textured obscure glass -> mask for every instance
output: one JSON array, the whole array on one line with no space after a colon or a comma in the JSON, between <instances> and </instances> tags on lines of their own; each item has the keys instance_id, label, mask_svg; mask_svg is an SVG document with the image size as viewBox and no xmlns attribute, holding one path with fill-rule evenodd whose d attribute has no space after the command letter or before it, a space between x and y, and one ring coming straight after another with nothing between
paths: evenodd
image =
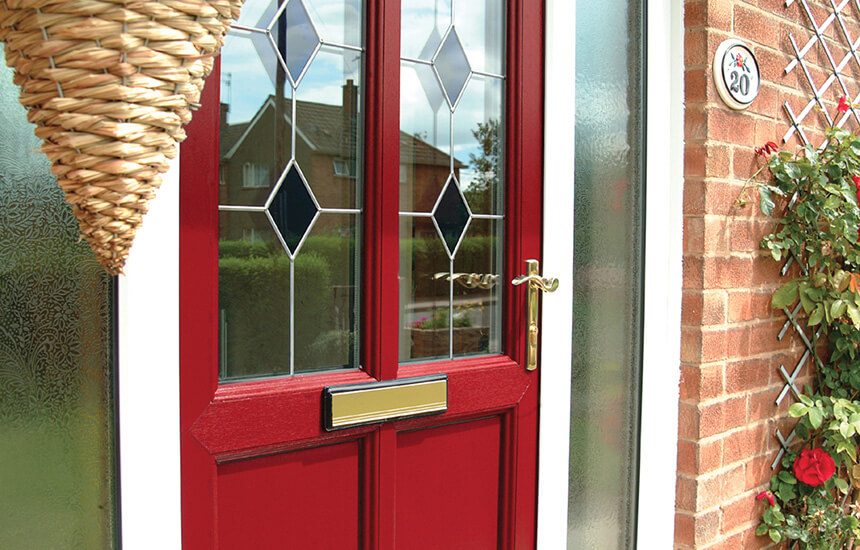
<instances>
[{"instance_id":1,"label":"textured obscure glass","mask_svg":"<svg viewBox=\"0 0 860 550\"><path fill-rule=\"evenodd\" d=\"M634 548L637 497L639 398L640 393L644 191L642 71L643 2L610 0L606 2L577 2L576 27L576 99L574 291L573 363L571 417L568 548L593 550Z\"/></svg>"},{"instance_id":2,"label":"textured obscure glass","mask_svg":"<svg viewBox=\"0 0 860 550\"><path fill-rule=\"evenodd\" d=\"M502 303L495 287L500 273L503 230L504 148L505 77L501 62L494 73L476 73L470 60L473 55L485 67L487 59L504 58L504 0L401 0L400 175L400 359L404 361L435 358L452 358L481 353L501 352L500 330ZM466 48L461 28L481 29L480 40L469 40L470 49Z\"/></svg>"},{"instance_id":3,"label":"textured obscure glass","mask_svg":"<svg viewBox=\"0 0 860 550\"><path fill-rule=\"evenodd\" d=\"M98 549L114 547L115 496L112 382L112 303L109 277L101 270L87 244L78 240L78 224L49 170L48 160L36 150L41 145L17 100L19 90L12 83L12 70L0 65L0 549L37 548Z\"/></svg>"},{"instance_id":4,"label":"textured obscure glass","mask_svg":"<svg viewBox=\"0 0 860 550\"><path fill-rule=\"evenodd\" d=\"M452 108L457 102L470 76L470 69L468 60L458 37L456 30L452 28L450 32L446 37L434 61L433 65L439 76L448 101Z\"/></svg>"},{"instance_id":5,"label":"textured obscure glass","mask_svg":"<svg viewBox=\"0 0 860 550\"><path fill-rule=\"evenodd\" d=\"M459 190L455 179L451 178L441 196L434 212L434 218L449 252L453 257L459 241L469 221L470 216L463 197Z\"/></svg>"},{"instance_id":6,"label":"textured obscure glass","mask_svg":"<svg viewBox=\"0 0 860 550\"><path fill-rule=\"evenodd\" d=\"M358 367L359 285L362 169L363 0L246 0L239 22L230 30L222 50L221 121L220 226L219 230L220 378L224 381Z\"/></svg>"},{"instance_id":7,"label":"textured obscure glass","mask_svg":"<svg viewBox=\"0 0 860 550\"><path fill-rule=\"evenodd\" d=\"M269 212L284 242L291 254L295 254L302 239L312 223L317 212L317 208L308 190L298 169L294 165L288 172L281 186L275 194L269 208Z\"/></svg>"}]
</instances>

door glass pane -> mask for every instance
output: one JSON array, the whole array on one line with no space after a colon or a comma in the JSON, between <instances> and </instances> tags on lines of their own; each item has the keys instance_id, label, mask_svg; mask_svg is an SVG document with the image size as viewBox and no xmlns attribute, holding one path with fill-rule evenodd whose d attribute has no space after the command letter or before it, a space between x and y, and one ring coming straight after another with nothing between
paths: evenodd
<instances>
[{"instance_id":1,"label":"door glass pane","mask_svg":"<svg viewBox=\"0 0 860 550\"><path fill-rule=\"evenodd\" d=\"M440 359L501 352L501 301L496 286L501 277L501 255L504 226L503 200L504 178L504 52L505 4L503 0L402 0L400 179L400 339L399 354L401 361Z\"/></svg>"},{"instance_id":2,"label":"door glass pane","mask_svg":"<svg viewBox=\"0 0 860 550\"><path fill-rule=\"evenodd\" d=\"M18 100L19 89L12 84L12 70L0 65L0 548L55 548L98 549L115 547L115 483L112 362L112 296L110 278L102 271L88 245L78 239L78 225L51 172L49 164Z\"/></svg>"},{"instance_id":3,"label":"door glass pane","mask_svg":"<svg viewBox=\"0 0 860 550\"><path fill-rule=\"evenodd\" d=\"M359 0L247 0L240 19L229 32L221 53L220 212L219 252L220 378L224 381L358 367L359 286L362 166L363 3Z\"/></svg>"},{"instance_id":4,"label":"door glass pane","mask_svg":"<svg viewBox=\"0 0 860 550\"><path fill-rule=\"evenodd\" d=\"M644 1L610 0L606 2L576 2L576 67L574 307L568 534L568 549L635 549L638 460L639 393L640 389L644 194L642 29Z\"/></svg>"}]
</instances>

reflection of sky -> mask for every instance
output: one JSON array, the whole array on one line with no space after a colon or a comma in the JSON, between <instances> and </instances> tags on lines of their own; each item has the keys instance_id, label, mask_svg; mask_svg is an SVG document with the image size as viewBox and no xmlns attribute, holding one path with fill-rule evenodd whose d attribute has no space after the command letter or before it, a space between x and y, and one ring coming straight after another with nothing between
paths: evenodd
<instances>
[{"instance_id":1,"label":"reflection of sky","mask_svg":"<svg viewBox=\"0 0 860 550\"><path fill-rule=\"evenodd\" d=\"M222 54L222 102L230 101L229 123L233 124L250 120L269 95L275 95L276 52L266 35L233 29L228 35ZM472 133L480 122L502 118L504 80L473 75L463 93L454 115L453 154L462 163L469 164L471 154L480 155L480 147ZM299 85L297 99L336 105L342 103L342 86L348 78L360 84L360 53L324 46L314 58ZM427 93L412 69L404 69L401 84L401 130L435 144L447 153L450 145L449 129L450 110L445 102L434 102L439 108L434 110L428 100ZM502 55L497 44L485 44L485 17L488 10L502 9L503 0L455 0L453 7L455 27L473 69L500 72ZM323 41L360 45L362 0L304 0L304 4ZM451 3L445 0L404 0L402 16L410 31L402 33L404 55L418 56L433 30L434 9L439 6L437 33L441 39L451 19ZM238 24L258 28L267 25L277 12L276 0L246 0ZM461 182L465 188L473 178L470 167L461 170ZM487 46L494 51L490 57L499 60L486 67L484 52ZM437 86L430 96L440 93L435 77L425 80L425 85ZM498 16L490 27L504 29L503 18Z\"/></svg>"},{"instance_id":2,"label":"reflection of sky","mask_svg":"<svg viewBox=\"0 0 860 550\"><path fill-rule=\"evenodd\" d=\"M268 96L275 94L274 69L267 70L251 39L235 35L231 32L222 51L222 101L230 103L229 123L233 124L250 120ZM312 60L297 89L299 100L338 105L342 103L342 87L349 78L360 85L358 69L361 53L353 51L327 47L323 47ZM270 67L276 67L277 61L274 50L269 49L266 64ZM287 97L289 97L289 84L287 80Z\"/></svg>"},{"instance_id":3,"label":"reflection of sky","mask_svg":"<svg viewBox=\"0 0 860 550\"><path fill-rule=\"evenodd\" d=\"M470 154L477 156L481 154L480 146L471 132L477 129L479 123L484 123L491 119L502 119L504 80L473 75L466 88L454 113L453 144L453 153L456 159L465 164L470 164ZM444 101L437 110L433 109L411 63L404 62L401 81L401 130L412 135L418 135L425 141L440 148L447 153L450 142L450 109ZM469 166L460 170L462 184L466 188L474 177Z\"/></svg>"},{"instance_id":4,"label":"reflection of sky","mask_svg":"<svg viewBox=\"0 0 860 550\"><path fill-rule=\"evenodd\" d=\"M322 39L327 42L360 46L363 7L362 0L303 0L304 5ZM264 15L269 16L263 20L267 25L279 5L276 0L247 0L243 5L240 17L236 24L248 27L257 27Z\"/></svg>"},{"instance_id":5,"label":"reflection of sky","mask_svg":"<svg viewBox=\"0 0 860 550\"><path fill-rule=\"evenodd\" d=\"M231 104L227 122L233 124L250 120L268 96L275 94L275 80L278 63L275 49L266 33L235 30L229 32L221 56L222 70L221 93L222 101ZM323 103L340 105L342 100L342 86L349 77L358 84L360 52L324 46L311 63L298 88L299 99ZM288 0L288 2L303 2L323 42L361 46L363 0ZM277 0L247 0L243 6L238 25L262 29L268 27L277 13L278 5ZM290 95L288 82L286 96Z\"/></svg>"},{"instance_id":6,"label":"reflection of sky","mask_svg":"<svg viewBox=\"0 0 860 550\"><path fill-rule=\"evenodd\" d=\"M473 68L498 74L502 71L503 41L488 44L486 37L502 37L504 32L504 0L455 0L452 5L451 0L403 0L401 14L404 28L408 28L410 32L402 32L401 37L402 56L417 58L425 45L435 22L440 37L444 35L451 22L456 28Z\"/></svg>"}]
</instances>

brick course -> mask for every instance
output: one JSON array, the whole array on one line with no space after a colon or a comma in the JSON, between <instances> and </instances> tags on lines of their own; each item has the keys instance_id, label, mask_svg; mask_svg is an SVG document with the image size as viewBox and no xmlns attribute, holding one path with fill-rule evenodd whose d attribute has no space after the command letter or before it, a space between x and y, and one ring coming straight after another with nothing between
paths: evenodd
<instances>
[{"instance_id":1,"label":"brick course","mask_svg":"<svg viewBox=\"0 0 860 550\"><path fill-rule=\"evenodd\" d=\"M781 140L791 124L782 104L786 101L798 115L812 95L799 67L787 75L784 70L792 58L791 33L801 48L811 35L809 21L798 1L787 7L784 0L688 0L685 4L685 165L681 368L676 499L675 549L764 548L770 540L753 534L764 505L754 497L767 486L778 445L773 433L778 428L787 433L793 421L786 415L794 397L787 397L778 408L774 402L785 384L777 369L782 363L790 373L804 348L792 331L781 341L776 338L786 318L769 307L772 292L781 285L780 267L758 245L774 224L758 210L758 195L751 189L747 206L736 204L746 181L763 163L753 152L767 141L778 142L783 149L794 150L798 143L796 135L783 144ZM712 59L719 44L727 38L741 38L754 50L762 72L762 88L751 108L739 112L729 109L718 96L712 78ZM806 57L812 77L820 87L832 70L821 48L813 48ZM815 145L821 142L827 123L822 112L813 112L804 120L804 130ZM825 32L832 55L838 63L845 53L841 31L835 23ZM832 11L828 3L808 0L819 26ZM854 96L860 90L858 69L851 63L843 72ZM860 34L855 5L843 12L850 18L848 29L855 40ZM834 106L843 91L833 84L823 97ZM797 383L800 388L810 380L806 371Z\"/></svg>"}]
</instances>

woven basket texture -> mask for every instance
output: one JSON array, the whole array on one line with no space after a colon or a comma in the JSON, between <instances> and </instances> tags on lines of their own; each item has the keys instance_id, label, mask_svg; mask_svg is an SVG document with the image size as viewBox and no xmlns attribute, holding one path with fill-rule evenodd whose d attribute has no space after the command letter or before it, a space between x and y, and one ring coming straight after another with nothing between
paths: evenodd
<instances>
[{"instance_id":1,"label":"woven basket texture","mask_svg":"<svg viewBox=\"0 0 860 550\"><path fill-rule=\"evenodd\" d=\"M43 142L42 150L52 162L52 169L79 222L81 233L96 253L100 263L111 274L121 273L137 230L170 160L177 155L177 144L186 137L182 126L191 120L191 109L197 107L203 86L232 20L238 18L242 0L0 0L0 41L5 42L6 64L15 70L14 82L21 88L20 101L28 110L28 119L37 126L35 133Z\"/></svg>"}]
</instances>

